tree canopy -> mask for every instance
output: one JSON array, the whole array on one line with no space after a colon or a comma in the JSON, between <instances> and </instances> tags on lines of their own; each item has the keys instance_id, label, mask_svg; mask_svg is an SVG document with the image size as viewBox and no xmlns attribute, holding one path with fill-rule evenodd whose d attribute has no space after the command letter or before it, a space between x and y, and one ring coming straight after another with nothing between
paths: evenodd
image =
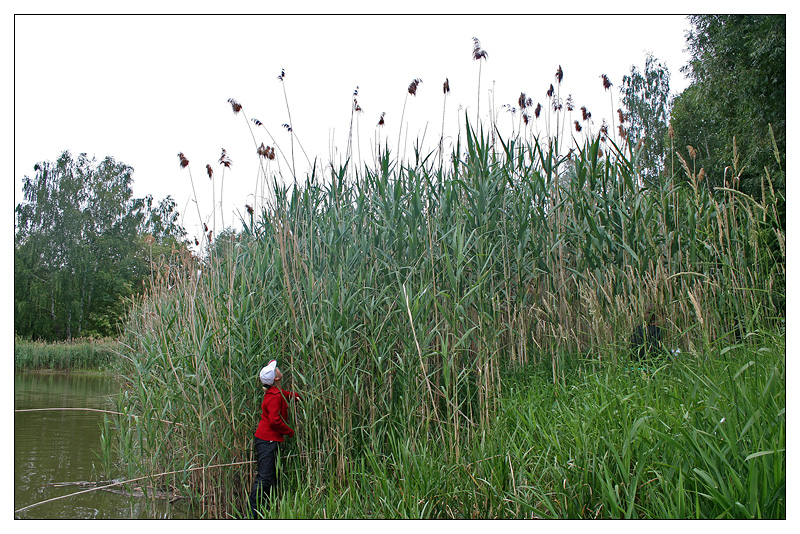
<instances>
[{"instance_id":1,"label":"tree canopy","mask_svg":"<svg viewBox=\"0 0 800 534\"><path fill-rule=\"evenodd\" d=\"M697 151L694 163L698 170L704 168L708 186L733 185L732 176L739 176L737 188L757 198L761 197L761 180L768 171L776 189L785 191L781 170L785 169L786 133L786 15L698 15L689 17L693 28L687 32L686 39L691 58L690 63L682 69L693 82L673 103L671 122L674 132L674 149L690 162L690 146ZM774 134L780 161L775 156L770 125Z\"/></svg>"},{"instance_id":2,"label":"tree canopy","mask_svg":"<svg viewBox=\"0 0 800 534\"><path fill-rule=\"evenodd\" d=\"M152 196L134 199L131 188L133 168L108 156L99 163L81 153L76 159L67 150L54 162L41 162L34 165L34 177L25 176L23 182L23 200L16 208L14 264L15 268L15 333L23 337L50 340L113 335L125 314L126 300L142 291L144 280L150 276L149 254L151 245L171 248L185 236L185 231L178 225L174 199L167 197L154 206Z\"/></svg>"},{"instance_id":3,"label":"tree canopy","mask_svg":"<svg viewBox=\"0 0 800 534\"><path fill-rule=\"evenodd\" d=\"M665 141L668 129L669 105L669 86L670 74L668 69L651 54L647 54L643 72L633 65L630 74L623 77L623 82L620 90L623 105L627 111L624 115L625 123L621 125L625 130L629 144L637 147L637 166L644 181L649 184L658 184L663 169L666 150Z\"/></svg>"}]
</instances>

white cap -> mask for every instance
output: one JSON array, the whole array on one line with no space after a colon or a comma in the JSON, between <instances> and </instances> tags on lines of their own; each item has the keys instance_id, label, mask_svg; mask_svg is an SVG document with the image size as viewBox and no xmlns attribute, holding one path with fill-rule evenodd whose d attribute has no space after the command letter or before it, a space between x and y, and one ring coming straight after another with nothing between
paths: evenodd
<instances>
[{"instance_id":1,"label":"white cap","mask_svg":"<svg viewBox=\"0 0 800 534\"><path fill-rule=\"evenodd\" d=\"M276 360L271 360L268 365L262 368L259 374L260 379L263 384L271 386L274 382L276 373L277 364Z\"/></svg>"}]
</instances>

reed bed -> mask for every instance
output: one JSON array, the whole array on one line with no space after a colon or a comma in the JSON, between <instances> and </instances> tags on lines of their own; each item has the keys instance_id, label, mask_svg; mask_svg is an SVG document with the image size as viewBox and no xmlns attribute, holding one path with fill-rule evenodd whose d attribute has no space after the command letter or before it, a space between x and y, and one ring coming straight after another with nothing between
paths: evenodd
<instances>
[{"instance_id":1,"label":"reed bed","mask_svg":"<svg viewBox=\"0 0 800 534\"><path fill-rule=\"evenodd\" d=\"M43 370L64 371L87 370L104 370L110 368L117 349L116 340L106 339L76 339L66 342L46 343L15 338L14 345L14 371L34 371Z\"/></svg>"},{"instance_id":2,"label":"reed bed","mask_svg":"<svg viewBox=\"0 0 800 534\"><path fill-rule=\"evenodd\" d=\"M358 168L333 164L287 186L263 174L271 193L245 219L242 233L220 236L201 259L191 256L155 268L159 281L133 306L123 339L125 387L118 410L138 417L113 417L116 453L131 476L171 472L151 484L191 497L202 517L240 517L254 476L252 443L261 397L258 369L275 357L285 374L285 387L304 396L290 411L296 434L282 449L282 495L272 517L785 517L785 350L782 339L785 274L785 235L777 223L776 196L766 175L761 202L730 188L711 191L691 169L656 189L642 187L636 173L636 150L604 138L591 139L562 156L557 143L520 133L510 140L474 128L468 122L449 158L416 153L413 161L399 161L383 148L375 165ZM628 338L650 304L664 316L668 347L680 350L679 361L654 374L630 374ZM761 347L771 356L747 365ZM521 372L530 383L513 385Z\"/></svg>"}]
</instances>

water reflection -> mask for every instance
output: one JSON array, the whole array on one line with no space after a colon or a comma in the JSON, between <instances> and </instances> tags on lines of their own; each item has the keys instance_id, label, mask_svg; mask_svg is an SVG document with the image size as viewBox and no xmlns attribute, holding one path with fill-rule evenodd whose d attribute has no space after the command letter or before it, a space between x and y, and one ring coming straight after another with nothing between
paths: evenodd
<instances>
[{"instance_id":1,"label":"water reflection","mask_svg":"<svg viewBox=\"0 0 800 534\"><path fill-rule=\"evenodd\" d=\"M101 472L100 437L103 418L103 413L80 411L42 411L38 412L16 412L14 419L14 510L19 509L34 503L86 489L76 485L54 486L59 483L101 480L105 474ZM14 383L15 409L48 408L90 408L114 410L111 396L117 391L114 383L106 377L76 374L67 375L34 373L16 373ZM185 518L187 514L180 504L171 507L163 502L147 502L143 499L99 490L48 503L15 514L15 518L96 518L101 519L163 517Z\"/></svg>"}]
</instances>

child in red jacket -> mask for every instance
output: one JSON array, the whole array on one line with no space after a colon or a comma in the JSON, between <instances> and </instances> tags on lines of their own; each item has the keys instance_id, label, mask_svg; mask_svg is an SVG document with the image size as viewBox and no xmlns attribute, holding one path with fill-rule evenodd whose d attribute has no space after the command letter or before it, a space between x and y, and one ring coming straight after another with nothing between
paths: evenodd
<instances>
[{"instance_id":1,"label":"child in red jacket","mask_svg":"<svg viewBox=\"0 0 800 534\"><path fill-rule=\"evenodd\" d=\"M276 461L279 443L284 441L284 437L290 437L294 436L294 430L287 425L288 413L287 399L300 399L298 394L280 389L283 373L277 368L277 362L273 359L268 365L261 369L259 376L266 392L261 405L262 412L261 419L255 433L254 446L257 457L258 472L250 496L250 505L253 518L257 517L257 508L268 507L268 498L277 491Z\"/></svg>"}]
</instances>

